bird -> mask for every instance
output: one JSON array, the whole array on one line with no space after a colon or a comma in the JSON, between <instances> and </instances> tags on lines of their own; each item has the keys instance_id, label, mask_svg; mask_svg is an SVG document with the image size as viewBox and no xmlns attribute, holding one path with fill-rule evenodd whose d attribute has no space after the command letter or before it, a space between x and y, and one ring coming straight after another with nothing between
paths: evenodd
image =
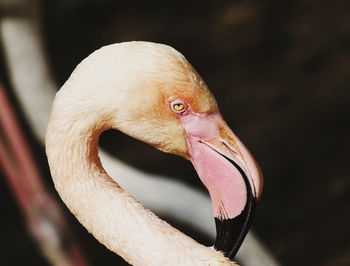
<instances>
[{"instance_id":1,"label":"bird","mask_svg":"<svg viewBox=\"0 0 350 266\"><path fill-rule=\"evenodd\" d=\"M233 259L250 227L253 217L256 204L262 193L263 177L260 168L251 154L225 122L219 110L217 102L203 80L182 54L168 45L142 41L133 41L107 45L92 53L79 64L55 96L45 138L45 147L51 174L56 190L67 207L84 227L100 242L132 265L236 265ZM181 156L191 162L209 193L211 198L217 233L217 237L213 247L206 247L173 227L140 204L111 178L104 169L98 155L98 141L102 131L115 129L165 152Z\"/></svg>"}]
</instances>

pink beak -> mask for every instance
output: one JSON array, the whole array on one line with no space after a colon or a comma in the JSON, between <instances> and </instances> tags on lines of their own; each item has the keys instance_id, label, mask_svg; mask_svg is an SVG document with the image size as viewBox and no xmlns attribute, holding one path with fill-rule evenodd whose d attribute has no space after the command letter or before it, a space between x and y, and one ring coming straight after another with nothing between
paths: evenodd
<instances>
[{"instance_id":1,"label":"pink beak","mask_svg":"<svg viewBox=\"0 0 350 266\"><path fill-rule=\"evenodd\" d=\"M187 111L179 116L185 135L190 159L196 170L201 180L208 190L211 197L215 219L217 232L217 239L214 247L218 250L220 250L228 257L233 259L245 237L249 229L253 216L256 203L261 194L263 181L262 174L259 167L243 143L238 139L227 125L219 112L205 113L196 113L191 110Z\"/></svg>"}]
</instances>

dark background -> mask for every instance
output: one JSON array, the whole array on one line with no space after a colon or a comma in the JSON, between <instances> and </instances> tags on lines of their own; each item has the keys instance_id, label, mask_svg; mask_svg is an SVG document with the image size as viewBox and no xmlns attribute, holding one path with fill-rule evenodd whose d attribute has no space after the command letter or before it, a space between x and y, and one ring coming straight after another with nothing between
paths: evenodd
<instances>
[{"instance_id":1,"label":"dark background","mask_svg":"<svg viewBox=\"0 0 350 266\"><path fill-rule=\"evenodd\" d=\"M223 115L230 126L252 152L262 168L265 178L264 191L253 226L257 235L280 261L284 265L350 265L350 178L349 174L350 70L350 1L285 0L249 1L135 1L91 0L44 1L42 7L42 21L47 50L57 83L61 86L77 64L89 54L101 46L116 42L135 40L146 40L168 44L183 53L203 78L216 97ZM142 169L155 173L161 173L176 178L194 176L184 181L193 186L201 186L190 164L182 159L161 153L146 145L115 132L105 132L100 143L113 154ZM44 261L27 234L16 204L6 184L2 180L0 185L1 231L1 265L45 265ZM92 265L118 264L116 256L95 241L73 218L69 216L75 231ZM44 173L48 174L43 147L33 138L22 118L22 123L36 155L37 161ZM180 223L179 228L191 234L190 229L182 228ZM193 232L197 239L207 240Z\"/></svg>"}]
</instances>

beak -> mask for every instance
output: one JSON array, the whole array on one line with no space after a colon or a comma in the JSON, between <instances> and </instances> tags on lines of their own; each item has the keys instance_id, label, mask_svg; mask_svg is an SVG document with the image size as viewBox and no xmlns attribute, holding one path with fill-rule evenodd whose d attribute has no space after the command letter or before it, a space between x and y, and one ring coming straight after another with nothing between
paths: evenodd
<instances>
[{"instance_id":1,"label":"beak","mask_svg":"<svg viewBox=\"0 0 350 266\"><path fill-rule=\"evenodd\" d=\"M194 114L188 115L181 120L184 130L190 159L196 170L201 180L208 190L212 201L213 209L215 220L217 236L214 248L223 252L226 257L233 259L241 245L248 231L252 221L257 201L261 195L262 187L262 174L259 167L252 156L244 145L234 134L224 121L219 112L207 114Z\"/></svg>"}]
</instances>

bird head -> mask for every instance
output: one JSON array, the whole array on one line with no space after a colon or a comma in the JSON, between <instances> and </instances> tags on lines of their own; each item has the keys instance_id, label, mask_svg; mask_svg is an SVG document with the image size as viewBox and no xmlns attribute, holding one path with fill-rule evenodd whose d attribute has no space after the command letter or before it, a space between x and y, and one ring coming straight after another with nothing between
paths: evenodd
<instances>
[{"instance_id":1,"label":"bird head","mask_svg":"<svg viewBox=\"0 0 350 266\"><path fill-rule=\"evenodd\" d=\"M84 102L81 112L87 112L87 119L94 119L93 114L99 114L98 123L104 123L102 127L113 127L131 136L148 143L162 151L180 155L191 161L201 180L208 190L212 201L217 231L215 248L222 251L227 257L232 258L238 250L250 226L256 202L262 192L262 174L252 155L227 125L221 115L215 99L200 76L182 55L174 49L166 45L144 42L128 42L104 47L87 57L76 69L70 78L71 84L78 80L74 86L69 86L71 90L75 90L74 105ZM63 86L59 96L64 98L65 90ZM91 101L91 109L86 108ZM86 93L82 94L82 88Z\"/></svg>"}]
</instances>

